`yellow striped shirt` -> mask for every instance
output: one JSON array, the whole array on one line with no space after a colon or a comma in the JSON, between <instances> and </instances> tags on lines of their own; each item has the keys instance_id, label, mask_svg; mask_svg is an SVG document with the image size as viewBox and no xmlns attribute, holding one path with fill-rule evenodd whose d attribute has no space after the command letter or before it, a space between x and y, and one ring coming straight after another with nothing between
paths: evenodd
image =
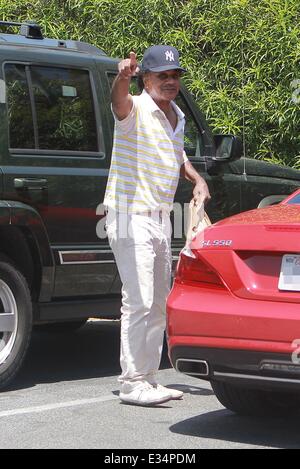
<instances>
[{"instance_id":1,"label":"yellow striped shirt","mask_svg":"<svg viewBox=\"0 0 300 469\"><path fill-rule=\"evenodd\" d=\"M124 211L133 212L149 210L164 210L168 212L172 210L174 197L177 187L181 165L187 160L184 150L184 126L185 122L184 115L177 105L172 101L172 105L177 115L177 125L175 131L163 112L156 104L145 90L140 96L133 96L133 106L131 112L124 120L120 121L115 117L114 141L111 164L104 201L104 205L118 211Z\"/></svg>"}]
</instances>

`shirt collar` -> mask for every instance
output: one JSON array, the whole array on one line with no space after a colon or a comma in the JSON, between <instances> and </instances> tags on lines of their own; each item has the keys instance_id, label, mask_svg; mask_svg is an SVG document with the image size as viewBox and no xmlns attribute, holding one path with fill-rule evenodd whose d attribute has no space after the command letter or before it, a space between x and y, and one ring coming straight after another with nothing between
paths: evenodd
<instances>
[{"instance_id":1,"label":"shirt collar","mask_svg":"<svg viewBox=\"0 0 300 469\"><path fill-rule=\"evenodd\" d=\"M149 112L154 112L158 111L162 112L161 110L146 90L144 89L141 95L142 99L146 101L144 102L147 103L148 109L151 111ZM185 115L181 110L176 104L174 101L171 101L171 104L177 115L179 120L181 120L185 118Z\"/></svg>"}]
</instances>

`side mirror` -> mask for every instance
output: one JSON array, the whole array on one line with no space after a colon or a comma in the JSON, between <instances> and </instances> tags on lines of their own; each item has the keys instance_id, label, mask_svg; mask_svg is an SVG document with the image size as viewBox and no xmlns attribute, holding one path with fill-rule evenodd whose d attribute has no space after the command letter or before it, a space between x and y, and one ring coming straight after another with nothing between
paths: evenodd
<instances>
[{"instance_id":1,"label":"side mirror","mask_svg":"<svg viewBox=\"0 0 300 469\"><path fill-rule=\"evenodd\" d=\"M243 145L242 141L239 137L232 135L214 135L214 139L216 150L216 155L211 159L214 161L219 162L227 162L234 161L240 159L243 154Z\"/></svg>"}]
</instances>

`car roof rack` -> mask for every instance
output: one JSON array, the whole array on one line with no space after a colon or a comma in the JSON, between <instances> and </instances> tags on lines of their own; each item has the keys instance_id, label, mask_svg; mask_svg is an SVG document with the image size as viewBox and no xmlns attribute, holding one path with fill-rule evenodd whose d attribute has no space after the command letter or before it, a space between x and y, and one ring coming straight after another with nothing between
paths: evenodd
<instances>
[{"instance_id":1,"label":"car roof rack","mask_svg":"<svg viewBox=\"0 0 300 469\"><path fill-rule=\"evenodd\" d=\"M41 40L37 45L47 48L53 48L63 50L76 51L96 55L106 56L106 53L102 49L85 42L73 40L63 40L47 38L44 38L41 31L41 26L32 21L28 21L21 23L16 22L0 21L0 29L3 27L20 27L20 34L18 35L11 32L0 33L0 44L11 44L24 45L30 43L32 46L37 38Z\"/></svg>"},{"instance_id":2,"label":"car roof rack","mask_svg":"<svg viewBox=\"0 0 300 469\"><path fill-rule=\"evenodd\" d=\"M34 22L30 21L28 21L21 23L16 22L0 21L0 27L3 26L9 27L10 26L19 26L20 28L20 35L27 37L25 38L34 39L43 39L43 37L40 26Z\"/></svg>"}]
</instances>

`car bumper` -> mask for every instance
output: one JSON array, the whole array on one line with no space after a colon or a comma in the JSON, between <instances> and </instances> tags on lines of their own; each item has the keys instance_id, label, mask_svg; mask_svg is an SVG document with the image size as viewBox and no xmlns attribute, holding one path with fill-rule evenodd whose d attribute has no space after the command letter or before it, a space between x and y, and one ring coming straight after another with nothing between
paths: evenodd
<instances>
[{"instance_id":1,"label":"car bumper","mask_svg":"<svg viewBox=\"0 0 300 469\"><path fill-rule=\"evenodd\" d=\"M300 389L300 304L250 300L237 298L225 290L212 290L175 284L169 297L167 306L169 355L174 368L189 375L208 380L228 381L258 388L273 388Z\"/></svg>"}]
</instances>

